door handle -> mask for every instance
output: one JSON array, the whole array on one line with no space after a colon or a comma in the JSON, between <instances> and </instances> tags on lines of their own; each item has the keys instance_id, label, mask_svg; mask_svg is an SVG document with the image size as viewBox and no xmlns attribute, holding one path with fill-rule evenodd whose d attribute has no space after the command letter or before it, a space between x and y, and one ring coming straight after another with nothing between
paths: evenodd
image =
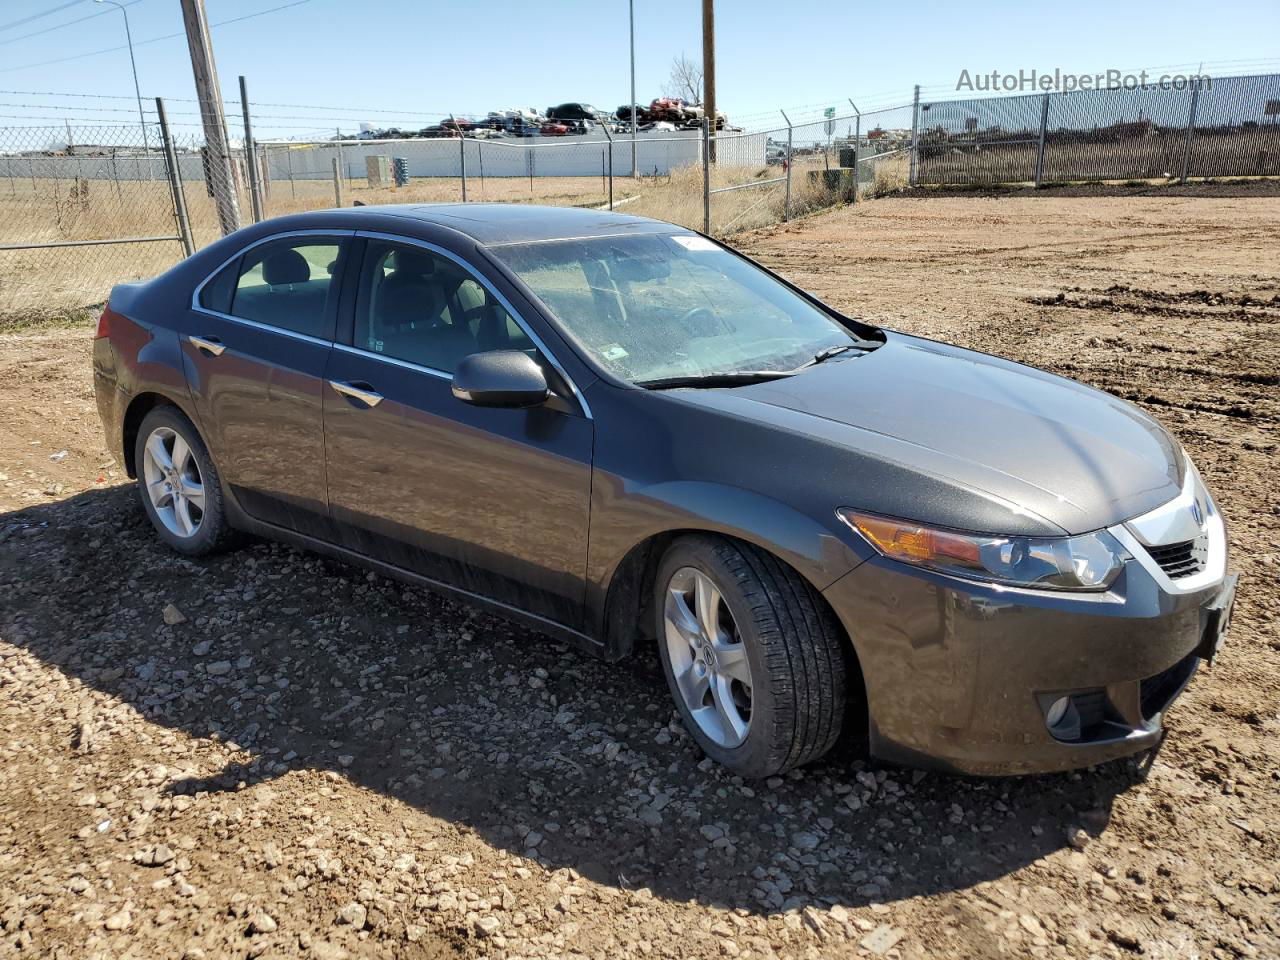
<instances>
[{"instance_id":1,"label":"door handle","mask_svg":"<svg viewBox=\"0 0 1280 960\"><path fill-rule=\"evenodd\" d=\"M370 389L366 389L347 382L330 380L329 384L337 393L359 400L370 407L374 407L383 399L382 395Z\"/></svg>"},{"instance_id":2,"label":"door handle","mask_svg":"<svg viewBox=\"0 0 1280 960\"><path fill-rule=\"evenodd\" d=\"M226 348L217 338L211 337L201 337L190 335L187 339L194 346L199 349L207 352L215 357L220 356Z\"/></svg>"}]
</instances>

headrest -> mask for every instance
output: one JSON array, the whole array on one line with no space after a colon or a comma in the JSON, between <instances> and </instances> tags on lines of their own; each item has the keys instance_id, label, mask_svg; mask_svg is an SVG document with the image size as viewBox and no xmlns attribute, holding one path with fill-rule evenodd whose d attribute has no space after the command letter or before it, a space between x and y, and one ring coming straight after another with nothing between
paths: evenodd
<instances>
[{"instance_id":1,"label":"headrest","mask_svg":"<svg viewBox=\"0 0 1280 960\"><path fill-rule=\"evenodd\" d=\"M262 263L263 279L270 286L304 283L310 280L310 265L303 255L294 249L285 249L269 255Z\"/></svg>"},{"instance_id":2,"label":"headrest","mask_svg":"<svg viewBox=\"0 0 1280 960\"><path fill-rule=\"evenodd\" d=\"M394 271L398 274L421 276L427 276L435 273L435 257L428 252L399 248L394 251Z\"/></svg>"},{"instance_id":3,"label":"headrest","mask_svg":"<svg viewBox=\"0 0 1280 960\"><path fill-rule=\"evenodd\" d=\"M408 324L437 324L444 305L444 296L438 284L421 277L400 274L400 283L386 283L379 292L376 314L378 325L384 329L397 329Z\"/></svg>"}]
</instances>

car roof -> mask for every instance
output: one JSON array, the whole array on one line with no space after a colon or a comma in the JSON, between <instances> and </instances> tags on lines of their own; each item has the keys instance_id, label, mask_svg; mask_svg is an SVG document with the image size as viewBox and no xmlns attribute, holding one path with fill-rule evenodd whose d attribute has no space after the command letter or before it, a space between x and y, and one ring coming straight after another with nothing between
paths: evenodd
<instances>
[{"instance_id":1,"label":"car roof","mask_svg":"<svg viewBox=\"0 0 1280 960\"><path fill-rule=\"evenodd\" d=\"M367 214L396 217L441 225L466 235L483 245L490 245L625 234L687 232L683 228L662 221L607 211L511 203L452 203L448 204L398 204L369 206L341 211L345 214Z\"/></svg>"}]
</instances>

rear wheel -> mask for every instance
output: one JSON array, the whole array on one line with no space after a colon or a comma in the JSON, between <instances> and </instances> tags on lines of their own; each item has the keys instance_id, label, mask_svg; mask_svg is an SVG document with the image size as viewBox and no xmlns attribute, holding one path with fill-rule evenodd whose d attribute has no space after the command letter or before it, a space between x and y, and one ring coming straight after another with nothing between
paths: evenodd
<instances>
[{"instance_id":1,"label":"rear wheel","mask_svg":"<svg viewBox=\"0 0 1280 960\"><path fill-rule=\"evenodd\" d=\"M189 419L175 407L161 406L149 411L139 427L134 454L139 494L143 508L162 540L175 550L191 556L205 555L232 545L236 536L226 518L219 476L199 433Z\"/></svg>"},{"instance_id":2,"label":"rear wheel","mask_svg":"<svg viewBox=\"0 0 1280 960\"><path fill-rule=\"evenodd\" d=\"M660 655L671 692L686 728L706 754L739 775L756 778L777 774L822 757L838 740L845 706L845 672L841 633L830 611L802 577L768 553L746 544L699 536L678 539L664 555L654 584Z\"/></svg>"}]
</instances>

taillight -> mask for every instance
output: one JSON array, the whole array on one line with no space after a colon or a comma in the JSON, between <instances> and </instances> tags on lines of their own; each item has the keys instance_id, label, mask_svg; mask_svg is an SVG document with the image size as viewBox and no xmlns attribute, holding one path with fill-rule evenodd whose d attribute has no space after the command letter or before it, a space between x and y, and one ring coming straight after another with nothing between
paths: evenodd
<instances>
[{"instance_id":1,"label":"taillight","mask_svg":"<svg viewBox=\"0 0 1280 960\"><path fill-rule=\"evenodd\" d=\"M107 305L103 310L99 318L95 338L103 338L110 336L110 329L111 319L119 317Z\"/></svg>"}]
</instances>

